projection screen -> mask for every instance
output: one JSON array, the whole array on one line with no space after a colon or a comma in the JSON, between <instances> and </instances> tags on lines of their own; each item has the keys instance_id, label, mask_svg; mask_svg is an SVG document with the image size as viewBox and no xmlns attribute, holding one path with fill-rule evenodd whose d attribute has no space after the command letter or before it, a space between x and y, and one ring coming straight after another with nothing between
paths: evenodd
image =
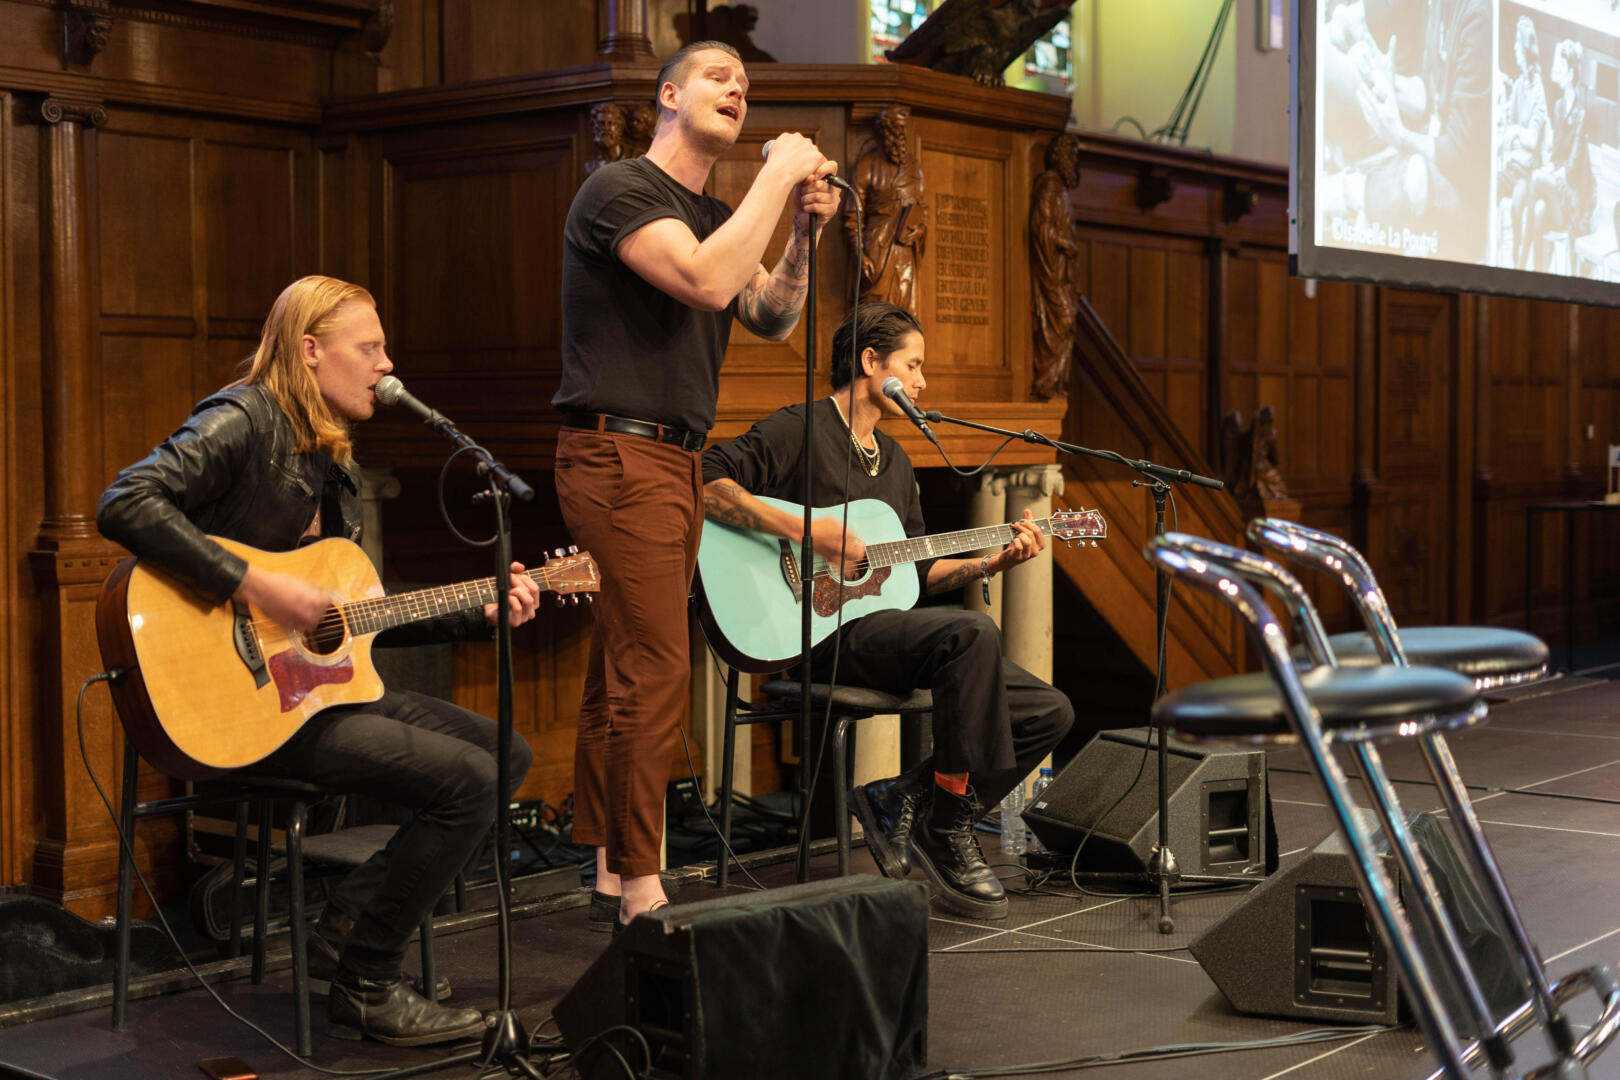
<instances>
[{"instance_id":1,"label":"projection screen","mask_svg":"<svg viewBox=\"0 0 1620 1080\"><path fill-rule=\"evenodd\" d=\"M1620 306L1620 0L1298 0L1294 20L1291 256L1300 276L1376 282L1439 290L1463 290Z\"/></svg>"}]
</instances>

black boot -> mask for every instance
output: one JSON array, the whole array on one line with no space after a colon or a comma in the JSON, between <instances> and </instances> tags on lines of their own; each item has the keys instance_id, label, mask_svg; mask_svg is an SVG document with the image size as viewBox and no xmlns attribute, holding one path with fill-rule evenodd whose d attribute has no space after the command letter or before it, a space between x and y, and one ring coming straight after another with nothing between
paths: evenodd
<instances>
[{"instance_id":1,"label":"black boot","mask_svg":"<svg viewBox=\"0 0 1620 1080\"><path fill-rule=\"evenodd\" d=\"M984 812L970 790L968 796L961 796L935 784L930 812L920 820L910 836L913 862L922 868L933 887L936 898L951 911L973 918L1002 919L1007 915L1008 903L1003 887L980 851L974 826Z\"/></svg>"},{"instance_id":2,"label":"black boot","mask_svg":"<svg viewBox=\"0 0 1620 1080\"><path fill-rule=\"evenodd\" d=\"M308 976L311 989L318 993L329 993L331 980L337 969L342 946L352 931L355 920L329 903L319 920L308 934L306 951ZM441 1002L450 999L452 992L450 981L446 976L437 976L434 999ZM413 984L419 993L425 993L420 975L416 975Z\"/></svg>"},{"instance_id":3,"label":"black boot","mask_svg":"<svg viewBox=\"0 0 1620 1080\"><path fill-rule=\"evenodd\" d=\"M853 789L851 810L862 826L865 844L883 875L893 879L902 879L908 876L910 868L909 849L912 832L919 815L927 812L930 789L934 787L931 767L888 779L871 782Z\"/></svg>"},{"instance_id":4,"label":"black boot","mask_svg":"<svg viewBox=\"0 0 1620 1080\"><path fill-rule=\"evenodd\" d=\"M328 1003L329 1033L335 1037L355 1040L368 1037L387 1044L401 1046L419 1046L481 1037L485 1028L483 1014L475 1009L456 1009L431 1002L414 990L403 975L387 980L368 979L340 969L332 979Z\"/></svg>"}]
</instances>

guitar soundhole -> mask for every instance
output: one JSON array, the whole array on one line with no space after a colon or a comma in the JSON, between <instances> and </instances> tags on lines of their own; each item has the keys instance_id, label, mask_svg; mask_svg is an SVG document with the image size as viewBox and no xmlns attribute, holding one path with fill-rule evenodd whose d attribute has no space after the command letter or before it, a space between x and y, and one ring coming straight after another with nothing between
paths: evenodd
<instances>
[{"instance_id":1,"label":"guitar soundhole","mask_svg":"<svg viewBox=\"0 0 1620 1080\"><path fill-rule=\"evenodd\" d=\"M303 639L304 646L314 655L329 656L339 651L345 639L345 627L342 617L335 608L329 608L315 630L307 632Z\"/></svg>"}]
</instances>

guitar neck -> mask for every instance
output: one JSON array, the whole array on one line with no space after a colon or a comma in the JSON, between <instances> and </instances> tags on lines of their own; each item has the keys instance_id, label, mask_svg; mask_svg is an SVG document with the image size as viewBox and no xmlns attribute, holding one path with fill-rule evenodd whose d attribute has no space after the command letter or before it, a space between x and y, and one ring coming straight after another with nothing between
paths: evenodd
<instances>
[{"instance_id":1,"label":"guitar neck","mask_svg":"<svg viewBox=\"0 0 1620 1080\"><path fill-rule=\"evenodd\" d=\"M354 636L376 632L418 621L452 615L495 602L497 598L495 578L490 577L456 584L346 603L337 605ZM546 576L546 566L526 571L524 575L537 583L542 592L552 590Z\"/></svg>"},{"instance_id":2,"label":"guitar neck","mask_svg":"<svg viewBox=\"0 0 1620 1080\"><path fill-rule=\"evenodd\" d=\"M867 565L875 568L961 554L994 546L1004 546L1013 540L1015 531L1010 523L868 545L866 549ZM1051 536L1051 518L1031 522L1043 535Z\"/></svg>"}]
</instances>

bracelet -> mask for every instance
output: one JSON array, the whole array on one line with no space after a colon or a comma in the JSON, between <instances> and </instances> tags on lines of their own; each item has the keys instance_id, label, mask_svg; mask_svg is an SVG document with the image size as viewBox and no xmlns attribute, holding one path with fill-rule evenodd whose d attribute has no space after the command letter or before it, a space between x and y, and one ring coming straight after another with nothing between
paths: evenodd
<instances>
[{"instance_id":1,"label":"bracelet","mask_svg":"<svg viewBox=\"0 0 1620 1080\"><path fill-rule=\"evenodd\" d=\"M987 554L981 558L981 592L983 601L987 607L991 604L990 579L989 563L995 554Z\"/></svg>"}]
</instances>

